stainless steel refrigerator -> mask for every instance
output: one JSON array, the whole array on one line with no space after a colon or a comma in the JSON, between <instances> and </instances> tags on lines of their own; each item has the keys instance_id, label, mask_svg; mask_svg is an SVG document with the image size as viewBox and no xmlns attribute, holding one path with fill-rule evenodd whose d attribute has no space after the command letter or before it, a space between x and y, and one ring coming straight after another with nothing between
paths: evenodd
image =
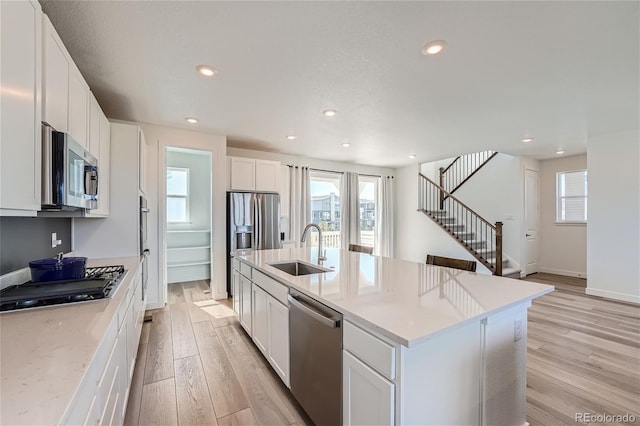
<instances>
[{"instance_id":1,"label":"stainless steel refrigerator","mask_svg":"<svg viewBox=\"0 0 640 426\"><path fill-rule=\"evenodd\" d=\"M227 192L227 291L231 295L231 259L237 250L256 250L281 248L280 229L280 194L271 193Z\"/></svg>"}]
</instances>

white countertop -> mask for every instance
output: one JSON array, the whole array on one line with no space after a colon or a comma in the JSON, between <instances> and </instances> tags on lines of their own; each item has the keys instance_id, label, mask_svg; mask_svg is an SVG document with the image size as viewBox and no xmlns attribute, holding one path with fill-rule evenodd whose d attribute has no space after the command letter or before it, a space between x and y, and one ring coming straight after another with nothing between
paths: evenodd
<instances>
[{"instance_id":1,"label":"white countertop","mask_svg":"<svg viewBox=\"0 0 640 426\"><path fill-rule=\"evenodd\" d=\"M322 265L335 271L303 276L292 276L268 264L290 260L299 260L317 264L317 247L273 250L260 250L238 257L272 277L342 313L344 317L361 323L405 346L413 346L449 329L476 319L482 318L553 291L554 286L434 266L330 248L326 250L328 259Z\"/></svg>"},{"instance_id":2,"label":"white countertop","mask_svg":"<svg viewBox=\"0 0 640 426\"><path fill-rule=\"evenodd\" d=\"M68 304L2 313L0 317L0 424L7 425L11 424L46 425L58 424L62 419L94 356L103 337L131 283L140 262L138 257L89 260L87 266L123 265L128 272L112 297L95 301Z\"/></svg>"}]
</instances>

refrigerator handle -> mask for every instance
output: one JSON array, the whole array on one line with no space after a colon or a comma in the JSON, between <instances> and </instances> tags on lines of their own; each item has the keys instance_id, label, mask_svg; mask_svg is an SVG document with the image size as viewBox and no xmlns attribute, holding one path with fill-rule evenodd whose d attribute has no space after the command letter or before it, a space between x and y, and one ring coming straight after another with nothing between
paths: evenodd
<instances>
[{"instance_id":1,"label":"refrigerator handle","mask_svg":"<svg viewBox=\"0 0 640 426\"><path fill-rule=\"evenodd\" d=\"M255 240L255 249L259 250L263 249L263 244L262 237L263 231L262 214L262 199L260 195L256 194L254 196L254 233L253 233Z\"/></svg>"}]
</instances>

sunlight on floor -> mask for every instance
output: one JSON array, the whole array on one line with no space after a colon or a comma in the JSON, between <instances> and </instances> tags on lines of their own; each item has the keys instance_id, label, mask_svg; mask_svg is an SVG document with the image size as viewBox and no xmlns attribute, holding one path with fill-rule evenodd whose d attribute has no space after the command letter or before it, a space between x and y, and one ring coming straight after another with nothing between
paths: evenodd
<instances>
[{"instance_id":1,"label":"sunlight on floor","mask_svg":"<svg viewBox=\"0 0 640 426\"><path fill-rule=\"evenodd\" d=\"M219 303L214 300L206 300L204 301L192 302L202 310L215 318L220 318L229 317L234 315L232 309Z\"/></svg>"}]
</instances>

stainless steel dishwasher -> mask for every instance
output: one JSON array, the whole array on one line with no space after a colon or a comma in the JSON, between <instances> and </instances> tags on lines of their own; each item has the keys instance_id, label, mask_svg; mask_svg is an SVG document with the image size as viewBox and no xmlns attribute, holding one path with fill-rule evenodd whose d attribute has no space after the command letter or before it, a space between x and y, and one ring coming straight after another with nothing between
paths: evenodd
<instances>
[{"instance_id":1,"label":"stainless steel dishwasher","mask_svg":"<svg viewBox=\"0 0 640 426\"><path fill-rule=\"evenodd\" d=\"M342 342L342 315L322 304L291 289L289 299L290 309L289 316L290 338L290 380L291 390L296 399L316 425L341 425Z\"/></svg>"}]
</instances>

